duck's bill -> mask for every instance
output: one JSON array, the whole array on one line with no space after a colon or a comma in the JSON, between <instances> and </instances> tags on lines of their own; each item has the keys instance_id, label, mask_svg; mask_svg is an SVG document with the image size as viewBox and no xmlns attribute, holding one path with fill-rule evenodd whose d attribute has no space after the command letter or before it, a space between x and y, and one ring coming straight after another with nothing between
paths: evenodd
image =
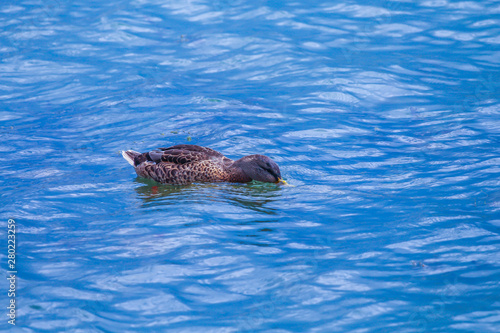
<instances>
[{"instance_id":1,"label":"duck's bill","mask_svg":"<svg viewBox=\"0 0 500 333\"><path fill-rule=\"evenodd\" d=\"M278 181L275 183L278 184L289 185L286 181L281 178L278 178Z\"/></svg>"}]
</instances>

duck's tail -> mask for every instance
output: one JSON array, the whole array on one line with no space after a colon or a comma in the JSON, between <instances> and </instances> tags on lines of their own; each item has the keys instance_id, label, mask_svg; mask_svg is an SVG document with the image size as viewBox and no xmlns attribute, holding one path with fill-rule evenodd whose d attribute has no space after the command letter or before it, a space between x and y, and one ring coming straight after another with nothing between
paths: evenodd
<instances>
[{"instance_id":1,"label":"duck's tail","mask_svg":"<svg viewBox=\"0 0 500 333\"><path fill-rule=\"evenodd\" d=\"M122 151L122 155L125 160L131 165L134 167L138 166L137 165L135 162L137 161L136 158L137 157L143 154L140 153L132 150L127 150L129 151Z\"/></svg>"}]
</instances>

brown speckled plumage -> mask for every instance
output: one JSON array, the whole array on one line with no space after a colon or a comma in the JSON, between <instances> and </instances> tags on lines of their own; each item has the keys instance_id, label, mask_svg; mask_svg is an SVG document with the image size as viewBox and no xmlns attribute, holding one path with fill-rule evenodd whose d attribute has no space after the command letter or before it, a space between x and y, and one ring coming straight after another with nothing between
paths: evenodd
<instances>
[{"instance_id":1,"label":"brown speckled plumage","mask_svg":"<svg viewBox=\"0 0 500 333\"><path fill-rule=\"evenodd\" d=\"M268 157L263 155L250 155L234 161L216 151L209 148L193 145L177 145L166 148L161 148L145 153L139 153L131 150L122 152L123 157L134 167L138 176L151 179L164 184L186 184L196 182L249 182L253 180L278 183L282 182L279 166Z\"/></svg>"}]
</instances>

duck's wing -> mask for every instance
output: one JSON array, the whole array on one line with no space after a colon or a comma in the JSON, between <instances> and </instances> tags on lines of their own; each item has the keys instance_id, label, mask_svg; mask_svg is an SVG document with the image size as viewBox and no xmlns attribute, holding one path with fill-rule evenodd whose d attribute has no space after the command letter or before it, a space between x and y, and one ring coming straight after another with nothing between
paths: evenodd
<instances>
[{"instance_id":1,"label":"duck's wing","mask_svg":"<svg viewBox=\"0 0 500 333\"><path fill-rule=\"evenodd\" d=\"M164 162L178 164L184 164L209 160L218 160L225 163L232 160L227 158L222 154L212 149L195 145L176 145L168 148L159 148L158 150L149 153L151 160L157 163Z\"/></svg>"}]
</instances>

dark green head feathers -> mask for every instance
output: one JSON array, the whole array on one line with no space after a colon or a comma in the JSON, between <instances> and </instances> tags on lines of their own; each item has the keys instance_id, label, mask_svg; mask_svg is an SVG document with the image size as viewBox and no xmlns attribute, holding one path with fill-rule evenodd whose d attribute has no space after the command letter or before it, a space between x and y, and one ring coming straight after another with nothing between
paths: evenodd
<instances>
[{"instance_id":1,"label":"dark green head feathers","mask_svg":"<svg viewBox=\"0 0 500 333\"><path fill-rule=\"evenodd\" d=\"M138 176L151 179L164 184L186 184L196 182L249 182L253 180L264 182L279 183L287 184L282 178L278 165L268 157L263 155L250 155L234 161L216 151L209 148L193 145L177 145L166 148L161 148L145 153L139 153L131 150L122 152L122 156L134 167Z\"/></svg>"}]
</instances>

